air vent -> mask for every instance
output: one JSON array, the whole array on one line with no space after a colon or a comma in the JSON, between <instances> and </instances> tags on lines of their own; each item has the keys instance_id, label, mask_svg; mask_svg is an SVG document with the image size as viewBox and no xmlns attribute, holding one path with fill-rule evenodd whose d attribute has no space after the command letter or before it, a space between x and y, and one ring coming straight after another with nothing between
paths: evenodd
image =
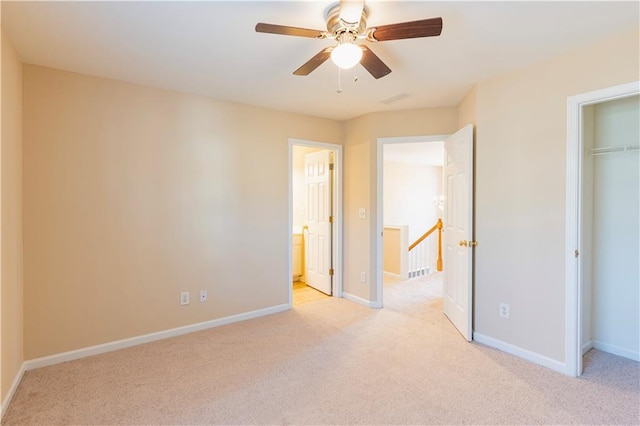
<instances>
[{"instance_id":1,"label":"air vent","mask_svg":"<svg viewBox=\"0 0 640 426\"><path fill-rule=\"evenodd\" d=\"M381 103L387 104L387 105L398 101L406 98L410 96L410 95L405 93L401 93L390 97L381 101Z\"/></svg>"}]
</instances>

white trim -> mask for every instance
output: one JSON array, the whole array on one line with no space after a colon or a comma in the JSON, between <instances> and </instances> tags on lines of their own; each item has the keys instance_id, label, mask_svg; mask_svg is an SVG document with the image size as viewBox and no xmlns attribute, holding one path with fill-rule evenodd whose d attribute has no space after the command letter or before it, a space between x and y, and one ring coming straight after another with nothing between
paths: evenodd
<instances>
[{"instance_id":1,"label":"white trim","mask_svg":"<svg viewBox=\"0 0 640 426\"><path fill-rule=\"evenodd\" d=\"M333 281L332 296L337 297L343 297L343 262L342 258L343 242L343 215L342 211L343 197L342 193L343 183L343 146L337 144L290 138L288 140L288 230L289 234L288 239L288 271L292 271L292 242L293 214L293 202L292 198L293 186L293 169L292 165L293 155L293 146L303 146L319 148L333 151L334 155L334 183L333 187L334 191L333 198L334 221L333 232L333 260L334 274ZM288 281L289 306L293 306L292 284Z\"/></svg>"},{"instance_id":2,"label":"white trim","mask_svg":"<svg viewBox=\"0 0 640 426\"><path fill-rule=\"evenodd\" d=\"M577 377L582 374L581 310L582 286L580 274L581 266L581 258L574 255L575 250L582 251L581 230L581 213L580 209L581 197L582 167L581 163L582 141L582 108L587 105L604 102L635 95L640 94L640 80L612 87L572 96L567 98L567 153L566 176L566 206L565 271L565 357L566 375Z\"/></svg>"},{"instance_id":3,"label":"white trim","mask_svg":"<svg viewBox=\"0 0 640 426\"><path fill-rule=\"evenodd\" d=\"M564 363L519 347L491 337L475 332L473 334L473 340L484 345L497 349L501 351L515 356L561 373L565 373L566 367Z\"/></svg>"},{"instance_id":4,"label":"white trim","mask_svg":"<svg viewBox=\"0 0 640 426\"><path fill-rule=\"evenodd\" d=\"M593 341L591 340L590 340L583 345L582 346L582 355L583 355L594 347L593 345Z\"/></svg>"},{"instance_id":5,"label":"white trim","mask_svg":"<svg viewBox=\"0 0 640 426\"><path fill-rule=\"evenodd\" d=\"M252 319L285 311L291 309L287 303L275 306L207 321L153 333L102 344L80 349L44 357L26 361L24 367L26 371L100 354L151 342L217 327L241 321Z\"/></svg>"},{"instance_id":6,"label":"white trim","mask_svg":"<svg viewBox=\"0 0 640 426\"><path fill-rule=\"evenodd\" d=\"M348 300L369 308L375 308L377 309L383 307L380 305L375 301L370 301L355 295L348 293L344 292L343 297Z\"/></svg>"},{"instance_id":7,"label":"white trim","mask_svg":"<svg viewBox=\"0 0 640 426\"><path fill-rule=\"evenodd\" d=\"M595 340L591 343L593 343L593 348L599 350L615 355L630 359L636 361L640 361L640 353L624 348L618 346Z\"/></svg>"},{"instance_id":8,"label":"white trim","mask_svg":"<svg viewBox=\"0 0 640 426\"><path fill-rule=\"evenodd\" d=\"M383 244L382 239L383 227L383 145L388 144L427 142L440 142L445 140L450 135L430 135L428 136L391 137L377 138L376 163L376 217L376 247L375 270L375 281L372 280L371 286L376 288L376 298L374 302L380 309L383 305Z\"/></svg>"},{"instance_id":9,"label":"white trim","mask_svg":"<svg viewBox=\"0 0 640 426\"><path fill-rule=\"evenodd\" d=\"M287 152L288 188L287 192L288 200L288 219L287 254L287 276L290 276L293 270L293 202L292 198L293 188L293 148L292 141L289 139ZM293 305L293 284L288 282L288 304L292 309ZM302 275L304 275L304 271L302 271ZM304 234L303 236L303 242L304 240Z\"/></svg>"},{"instance_id":10,"label":"white trim","mask_svg":"<svg viewBox=\"0 0 640 426\"><path fill-rule=\"evenodd\" d=\"M26 370L25 367L25 363L23 363L20 368L13 381L11 386L0 407L0 422L6 413L6 411L16 392L19 385Z\"/></svg>"}]
</instances>

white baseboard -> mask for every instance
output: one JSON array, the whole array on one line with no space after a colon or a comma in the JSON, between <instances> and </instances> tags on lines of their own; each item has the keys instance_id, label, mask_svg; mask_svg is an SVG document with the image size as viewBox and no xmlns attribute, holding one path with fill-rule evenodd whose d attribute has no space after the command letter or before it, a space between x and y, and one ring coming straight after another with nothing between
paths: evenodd
<instances>
[{"instance_id":1,"label":"white baseboard","mask_svg":"<svg viewBox=\"0 0 640 426\"><path fill-rule=\"evenodd\" d=\"M53 355L26 361L23 366L26 371L47 366L109 352L155 341L221 326L237 322L256 318L288 310L290 309L290 304L283 304L267 308L203 322L144 335L89 347Z\"/></svg>"},{"instance_id":2,"label":"white baseboard","mask_svg":"<svg viewBox=\"0 0 640 426\"><path fill-rule=\"evenodd\" d=\"M346 299L364 306L371 308L380 308L382 307L378 302L374 301L370 301L354 295L349 293L343 292L343 297Z\"/></svg>"},{"instance_id":3,"label":"white baseboard","mask_svg":"<svg viewBox=\"0 0 640 426\"><path fill-rule=\"evenodd\" d=\"M21 381L25 371L26 371L24 362L16 375L8 392L0 406L0 422L3 417Z\"/></svg>"},{"instance_id":4,"label":"white baseboard","mask_svg":"<svg viewBox=\"0 0 640 426\"><path fill-rule=\"evenodd\" d=\"M594 347L593 345L593 341L591 340L590 340L583 344L582 349L582 355L583 355Z\"/></svg>"},{"instance_id":5,"label":"white baseboard","mask_svg":"<svg viewBox=\"0 0 640 426\"><path fill-rule=\"evenodd\" d=\"M566 375L566 368L565 363L547 357L499 340L476 332L473 332L473 339L479 343L486 345L542 366Z\"/></svg>"},{"instance_id":6,"label":"white baseboard","mask_svg":"<svg viewBox=\"0 0 640 426\"><path fill-rule=\"evenodd\" d=\"M592 343L594 348L598 350L616 355L636 361L640 361L640 353L624 348L614 345L595 340Z\"/></svg>"}]
</instances>

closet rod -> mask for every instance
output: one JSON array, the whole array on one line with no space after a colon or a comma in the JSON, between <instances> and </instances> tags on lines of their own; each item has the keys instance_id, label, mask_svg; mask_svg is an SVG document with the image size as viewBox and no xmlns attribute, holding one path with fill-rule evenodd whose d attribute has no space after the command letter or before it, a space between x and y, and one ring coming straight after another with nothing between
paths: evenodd
<instances>
[{"instance_id":1,"label":"closet rod","mask_svg":"<svg viewBox=\"0 0 640 426\"><path fill-rule=\"evenodd\" d=\"M601 155L614 152L620 152L633 151L640 150L640 145L629 145L625 146L615 146L598 148L594 148L589 151L591 155Z\"/></svg>"}]
</instances>

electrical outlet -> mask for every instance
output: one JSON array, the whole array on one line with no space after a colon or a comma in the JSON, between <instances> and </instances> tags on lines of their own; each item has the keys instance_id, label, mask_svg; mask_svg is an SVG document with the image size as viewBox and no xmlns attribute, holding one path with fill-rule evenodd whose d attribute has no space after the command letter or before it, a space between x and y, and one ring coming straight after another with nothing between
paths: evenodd
<instances>
[{"instance_id":1,"label":"electrical outlet","mask_svg":"<svg viewBox=\"0 0 640 426\"><path fill-rule=\"evenodd\" d=\"M363 283L367 282L366 281L366 273L365 271L361 271L360 277L360 281Z\"/></svg>"},{"instance_id":2,"label":"electrical outlet","mask_svg":"<svg viewBox=\"0 0 640 426\"><path fill-rule=\"evenodd\" d=\"M190 293L188 292L181 292L180 295L180 305L188 305L190 302Z\"/></svg>"},{"instance_id":3,"label":"electrical outlet","mask_svg":"<svg viewBox=\"0 0 640 426\"><path fill-rule=\"evenodd\" d=\"M505 303L500 303L499 308L499 313L500 317L507 319L509 319L510 313L510 305Z\"/></svg>"},{"instance_id":4,"label":"electrical outlet","mask_svg":"<svg viewBox=\"0 0 640 426\"><path fill-rule=\"evenodd\" d=\"M366 208L359 208L359 212L358 210L359 215L359 219L366 219L367 215Z\"/></svg>"},{"instance_id":5,"label":"electrical outlet","mask_svg":"<svg viewBox=\"0 0 640 426\"><path fill-rule=\"evenodd\" d=\"M208 298L207 294L207 290L201 290L200 292L199 299L201 303L206 302Z\"/></svg>"}]
</instances>

